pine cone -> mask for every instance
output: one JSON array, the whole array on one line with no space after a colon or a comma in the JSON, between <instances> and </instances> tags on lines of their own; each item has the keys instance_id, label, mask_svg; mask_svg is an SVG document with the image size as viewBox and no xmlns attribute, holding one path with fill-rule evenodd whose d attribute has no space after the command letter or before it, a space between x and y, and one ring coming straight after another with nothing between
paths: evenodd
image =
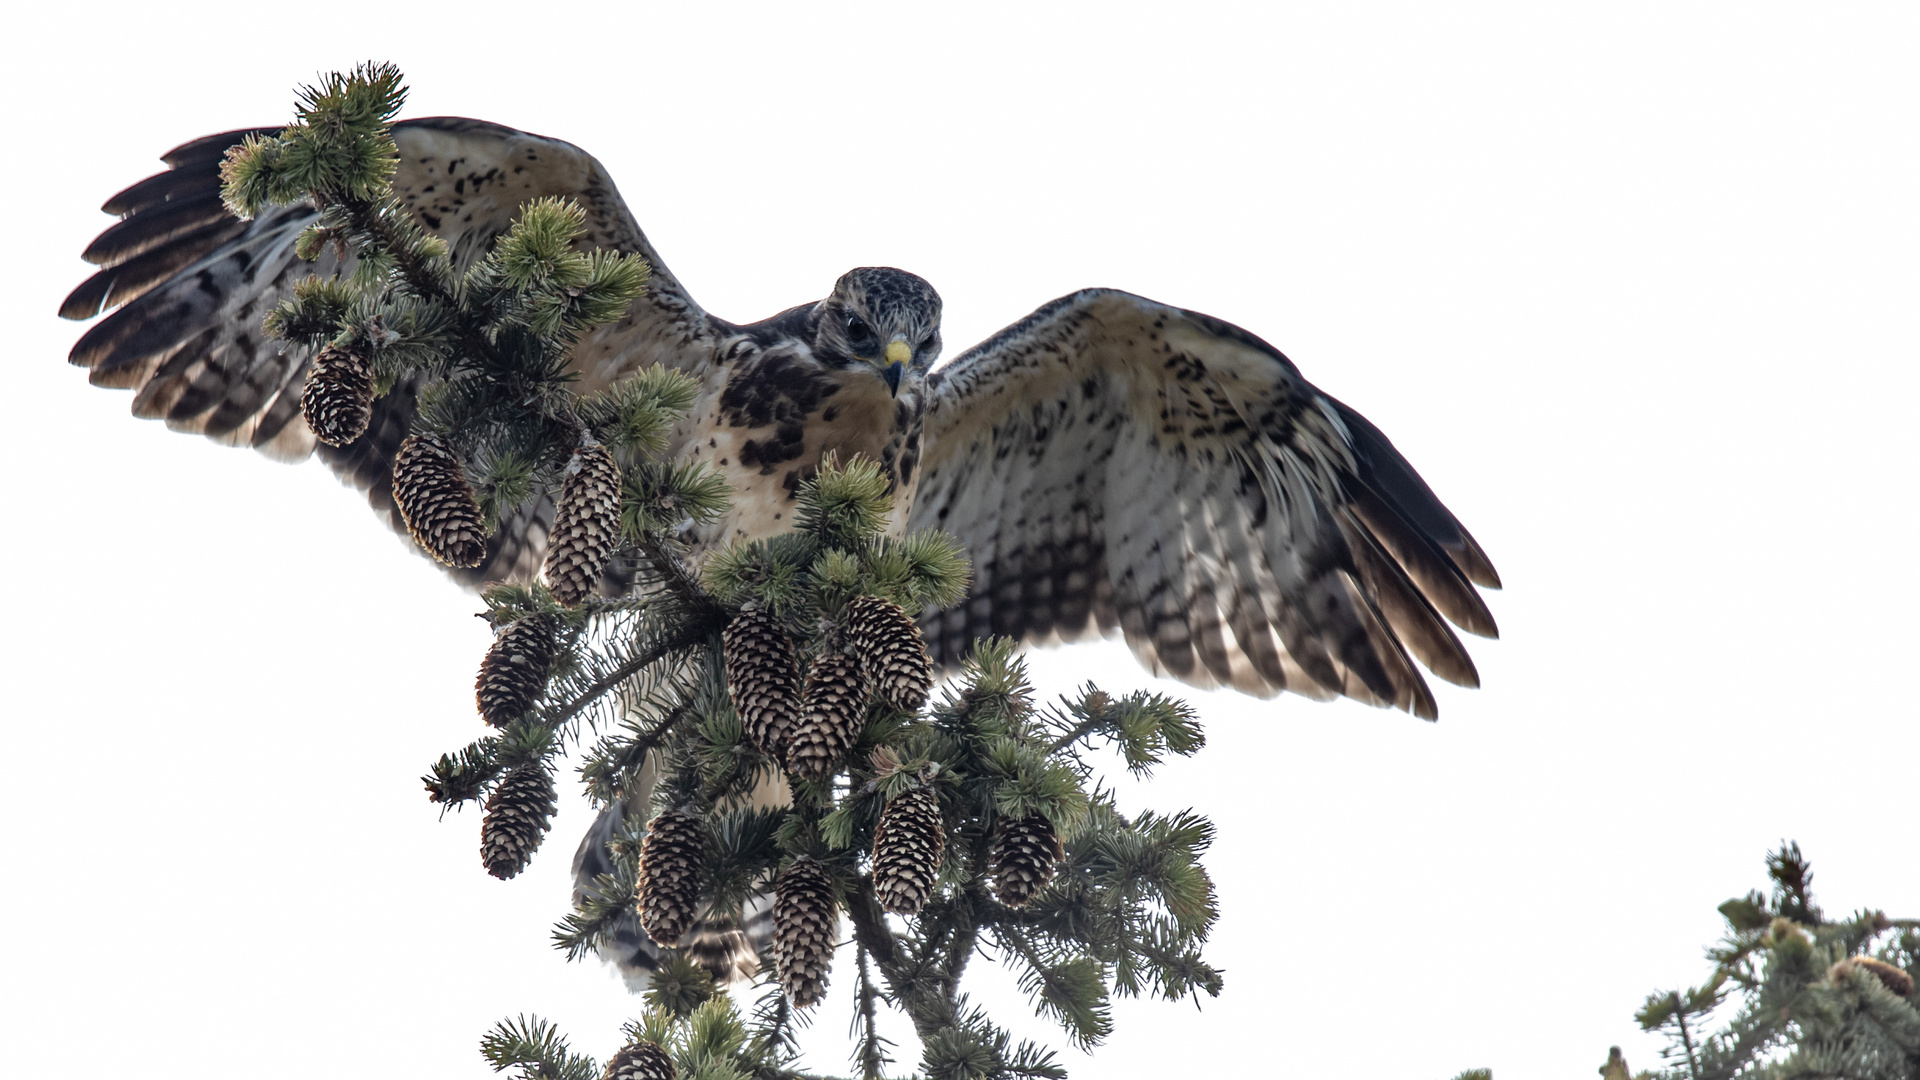
<instances>
[{"instance_id":1,"label":"pine cone","mask_svg":"<svg viewBox=\"0 0 1920 1080\"><path fill-rule=\"evenodd\" d=\"M1905 970L1889 962L1868 956L1852 956L1844 959L1833 965L1829 972L1829 979L1837 984L1850 977L1853 968L1861 968L1873 974L1890 992L1899 997L1912 999L1916 985L1911 975Z\"/></svg>"},{"instance_id":2,"label":"pine cone","mask_svg":"<svg viewBox=\"0 0 1920 1080\"><path fill-rule=\"evenodd\" d=\"M437 560L454 567L478 567L485 558L485 533L475 496L461 463L446 442L432 433L420 432L406 438L393 461L393 497L414 541Z\"/></svg>"},{"instance_id":3,"label":"pine cone","mask_svg":"<svg viewBox=\"0 0 1920 1080\"><path fill-rule=\"evenodd\" d=\"M342 448L360 438L368 427L375 395L373 370L367 359L355 352L329 345L314 356L302 394L302 409L307 426L321 443Z\"/></svg>"},{"instance_id":4,"label":"pine cone","mask_svg":"<svg viewBox=\"0 0 1920 1080\"><path fill-rule=\"evenodd\" d=\"M863 730L867 687L856 660L831 650L814 659L807 678L803 700L803 712L788 741L784 764L789 773L802 779L821 780L833 774Z\"/></svg>"},{"instance_id":5,"label":"pine cone","mask_svg":"<svg viewBox=\"0 0 1920 1080\"><path fill-rule=\"evenodd\" d=\"M596 443L580 447L569 464L556 509L543 571L550 590L557 602L570 607L578 605L593 592L612 553L618 545L621 479L616 463L606 448Z\"/></svg>"},{"instance_id":6,"label":"pine cone","mask_svg":"<svg viewBox=\"0 0 1920 1080\"><path fill-rule=\"evenodd\" d=\"M780 875L775 887L773 947L780 984L790 1003L797 1008L809 1008L824 998L838 929L838 916L830 879L818 861L800 856Z\"/></svg>"},{"instance_id":7,"label":"pine cone","mask_svg":"<svg viewBox=\"0 0 1920 1080\"><path fill-rule=\"evenodd\" d=\"M490 874L503 880L511 878L523 870L544 838L556 805L556 793L551 777L542 763L535 761L515 767L495 787L486 804L482 830L481 851L483 863Z\"/></svg>"},{"instance_id":8,"label":"pine cone","mask_svg":"<svg viewBox=\"0 0 1920 1080\"><path fill-rule=\"evenodd\" d=\"M499 634L483 660L476 681L476 699L479 711L487 724L502 729L524 715L544 690L554 658L556 622L551 615L536 614L514 621Z\"/></svg>"},{"instance_id":9,"label":"pine cone","mask_svg":"<svg viewBox=\"0 0 1920 1080\"><path fill-rule=\"evenodd\" d=\"M916 713L925 703L933 683L931 659L918 625L897 605L883 597L860 597L848 605L846 616L847 636L877 697L891 708Z\"/></svg>"},{"instance_id":10,"label":"pine cone","mask_svg":"<svg viewBox=\"0 0 1920 1080\"><path fill-rule=\"evenodd\" d=\"M660 813L651 821L641 846L637 890L639 917L643 929L658 945L676 946L695 920L705 864L706 837L703 825L697 814L677 810Z\"/></svg>"},{"instance_id":11,"label":"pine cone","mask_svg":"<svg viewBox=\"0 0 1920 1080\"><path fill-rule=\"evenodd\" d=\"M1058 860L1063 857L1063 849L1052 823L1043 815L1034 815L1017 821L1002 819L990 853L990 871L999 900L1008 907L1023 907L1052 880Z\"/></svg>"},{"instance_id":12,"label":"pine cone","mask_svg":"<svg viewBox=\"0 0 1920 1080\"><path fill-rule=\"evenodd\" d=\"M895 796L886 806L875 833L872 868L876 896L883 910L903 915L916 915L933 893L938 875L946 839L937 793L931 786L922 786Z\"/></svg>"},{"instance_id":13,"label":"pine cone","mask_svg":"<svg viewBox=\"0 0 1920 1080\"><path fill-rule=\"evenodd\" d=\"M776 762L782 761L790 734L799 717L799 673L791 641L775 618L762 610L743 611L729 624L723 639L728 686L748 740Z\"/></svg>"},{"instance_id":14,"label":"pine cone","mask_svg":"<svg viewBox=\"0 0 1920 1080\"><path fill-rule=\"evenodd\" d=\"M676 1080L677 1074L676 1067L667 1053L657 1043L642 1039L623 1047L609 1060L602 1080Z\"/></svg>"}]
</instances>

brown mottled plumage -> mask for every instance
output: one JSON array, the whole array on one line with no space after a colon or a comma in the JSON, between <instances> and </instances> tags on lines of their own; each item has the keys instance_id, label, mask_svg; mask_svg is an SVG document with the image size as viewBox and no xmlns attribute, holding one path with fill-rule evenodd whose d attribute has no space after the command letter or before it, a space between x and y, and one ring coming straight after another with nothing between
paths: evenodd
<instances>
[{"instance_id":1,"label":"brown mottled plumage","mask_svg":"<svg viewBox=\"0 0 1920 1080\"><path fill-rule=\"evenodd\" d=\"M735 488L732 510L689 540L697 554L724 540L768 536L789 526L799 485L827 452L879 460L895 484L893 532L938 527L958 537L974 562L972 592L958 607L920 620L935 665L951 670L975 638L998 633L1036 644L1118 632L1148 667L1195 685L1354 699L1434 717L1435 701L1415 661L1448 681L1476 686L1477 672L1451 626L1492 637L1495 623L1477 590L1500 584L1483 551L1382 434L1355 411L1321 393L1272 345L1224 321L1113 290L1089 289L1051 302L939 370L941 299L923 279L884 267L846 273L826 299L740 325L704 313L655 253L599 163L573 145L478 121L436 117L398 123L396 193L466 266L485 252L527 199L567 195L588 212L582 245L639 254L653 265L648 289L621 320L588 333L573 355L578 390L591 393L656 362L693 376L703 395L669 440L674 457L712 462ZM119 308L80 337L70 356L99 385L135 390L134 413L290 461L316 452L397 528L390 464L414 421L417 379L375 401L366 432L341 448L316 443L300 407L312 360L262 339L261 318L305 275L345 272L331 249L309 264L294 257L294 240L315 215L305 206L268 210L249 223L233 220L219 202L218 164L239 131L194 140L165 155L169 169L112 197L104 209L123 217L84 252L101 269L67 297L60 314L78 320ZM555 510L549 493L508 514L475 567L450 570L463 583L529 578L540 564ZM749 941L766 928L764 906L690 932L722 978L746 975L756 966ZM618 826L618 807L594 826L575 864L583 891L608 865L604 842ZM637 927L620 941L629 971L651 970L655 958Z\"/></svg>"}]
</instances>

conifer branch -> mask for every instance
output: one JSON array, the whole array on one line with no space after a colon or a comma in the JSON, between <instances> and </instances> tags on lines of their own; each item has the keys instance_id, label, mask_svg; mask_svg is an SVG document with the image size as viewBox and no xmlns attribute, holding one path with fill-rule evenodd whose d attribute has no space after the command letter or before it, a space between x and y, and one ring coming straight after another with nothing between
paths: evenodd
<instances>
[{"instance_id":1,"label":"conifer branch","mask_svg":"<svg viewBox=\"0 0 1920 1080\"><path fill-rule=\"evenodd\" d=\"M1105 726L1104 717L1094 716L1082 720L1050 743L1047 749L1049 756L1059 753L1088 737Z\"/></svg>"},{"instance_id":2,"label":"conifer branch","mask_svg":"<svg viewBox=\"0 0 1920 1080\"><path fill-rule=\"evenodd\" d=\"M879 1080L884 1066L891 1060L885 1053L877 1025L877 1007L880 994L872 979L868 953L864 945L856 944L856 963L858 978L856 992L859 1045L855 1060L861 1067L863 1080Z\"/></svg>"},{"instance_id":3,"label":"conifer branch","mask_svg":"<svg viewBox=\"0 0 1920 1080\"><path fill-rule=\"evenodd\" d=\"M420 252L396 233L380 205L371 200L347 197L339 199L339 204L356 230L374 238L382 254L393 260L396 269L412 293L450 312L462 313L460 302L427 268ZM472 317L456 317L452 329L470 356L500 362L493 343ZM324 209L325 193L318 193L315 200Z\"/></svg>"},{"instance_id":4,"label":"conifer branch","mask_svg":"<svg viewBox=\"0 0 1920 1080\"><path fill-rule=\"evenodd\" d=\"M668 592L676 598L685 609L689 621L694 623L717 624L724 621L725 610L707 591L689 570L683 557L666 537L656 533L644 537L638 546L642 554L654 569Z\"/></svg>"},{"instance_id":5,"label":"conifer branch","mask_svg":"<svg viewBox=\"0 0 1920 1080\"><path fill-rule=\"evenodd\" d=\"M702 636L695 627L685 627L678 633L661 640L596 681L574 698L546 716L545 721L548 726L557 728L577 716L601 697L653 664L676 652L690 648L699 643Z\"/></svg>"}]
</instances>

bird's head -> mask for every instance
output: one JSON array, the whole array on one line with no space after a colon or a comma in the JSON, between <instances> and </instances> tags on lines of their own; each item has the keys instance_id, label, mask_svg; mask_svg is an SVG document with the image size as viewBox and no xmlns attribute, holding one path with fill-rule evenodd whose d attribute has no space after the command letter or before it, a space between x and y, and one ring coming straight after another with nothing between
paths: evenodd
<instances>
[{"instance_id":1,"label":"bird's head","mask_svg":"<svg viewBox=\"0 0 1920 1080\"><path fill-rule=\"evenodd\" d=\"M889 394L897 397L902 387L914 385L924 378L940 351L941 299L931 285L916 275L888 267L861 267L843 275L823 305L813 344L814 355L838 366L866 365L887 385Z\"/></svg>"}]
</instances>

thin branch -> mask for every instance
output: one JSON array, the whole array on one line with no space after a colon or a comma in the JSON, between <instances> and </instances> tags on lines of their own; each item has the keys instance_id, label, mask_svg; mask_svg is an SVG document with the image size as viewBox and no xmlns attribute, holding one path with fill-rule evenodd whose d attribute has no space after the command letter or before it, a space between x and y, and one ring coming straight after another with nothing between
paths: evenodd
<instances>
[{"instance_id":1,"label":"thin branch","mask_svg":"<svg viewBox=\"0 0 1920 1080\"><path fill-rule=\"evenodd\" d=\"M953 936L947 946L947 958L944 975L948 1000L952 1000L963 972L977 945L980 928L997 923L999 913L1005 910L991 899L987 892L989 839L984 836L976 836L972 848L966 885L954 896L955 922Z\"/></svg>"},{"instance_id":2,"label":"thin branch","mask_svg":"<svg viewBox=\"0 0 1920 1080\"><path fill-rule=\"evenodd\" d=\"M1050 966L1036 952L1033 945L1022 930L1009 926L996 927L995 937L1004 943L1009 944L1036 973L1045 973Z\"/></svg>"},{"instance_id":3,"label":"thin branch","mask_svg":"<svg viewBox=\"0 0 1920 1080\"><path fill-rule=\"evenodd\" d=\"M358 229L377 238L411 289L419 296L440 304L457 313L460 309L457 299L439 284L406 246L398 240L379 213L374 202L346 197L341 201ZM477 357L494 357L494 345L467 318L456 318L453 323L463 346Z\"/></svg>"},{"instance_id":4,"label":"thin branch","mask_svg":"<svg viewBox=\"0 0 1920 1080\"><path fill-rule=\"evenodd\" d=\"M1690 1076L1695 1080L1699 1080L1700 1072L1696 1053L1686 1020L1686 1010L1677 991L1673 991L1672 996L1679 1033L1687 1058Z\"/></svg>"},{"instance_id":5,"label":"thin branch","mask_svg":"<svg viewBox=\"0 0 1920 1080\"><path fill-rule=\"evenodd\" d=\"M644 763L646 757L672 734L674 729L692 713L692 705L683 703L670 711L655 725L621 747L618 757L609 756L614 767L610 772L619 775ZM625 792L616 790L616 795L625 798Z\"/></svg>"},{"instance_id":6,"label":"thin branch","mask_svg":"<svg viewBox=\"0 0 1920 1080\"><path fill-rule=\"evenodd\" d=\"M1050 757L1060 752L1080 740L1093 733L1105 725L1106 717L1087 718L1049 745L1045 753Z\"/></svg>"},{"instance_id":7,"label":"thin branch","mask_svg":"<svg viewBox=\"0 0 1920 1080\"><path fill-rule=\"evenodd\" d=\"M862 875L857 879L848 899L848 915L854 926L856 942L871 956L898 997L900 989L896 983L904 969L899 947L878 906L870 876Z\"/></svg>"},{"instance_id":8,"label":"thin branch","mask_svg":"<svg viewBox=\"0 0 1920 1080\"><path fill-rule=\"evenodd\" d=\"M725 609L709 595L689 569L685 561L664 537L650 535L636 546L658 574L663 586L678 598L696 622L720 622L725 613Z\"/></svg>"},{"instance_id":9,"label":"thin branch","mask_svg":"<svg viewBox=\"0 0 1920 1080\"><path fill-rule=\"evenodd\" d=\"M547 726L557 728L571 720L599 698L648 666L681 649L688 648L698 643L704 635L694 627L685 627L680 632L660 641L651 649L628 661L597 681L566 705L542 720Z\"/></svg>"},{"instance_id":10,"label":"thin branch","mask_svg":"<svg viewBox=\"0 0 1920 1080\"><path fill-rule=\"evenodd\" d=\"M865 1080L878 1080L882 1075L882 1067L888 1060L881 1046L882 1041L877 1030L877 1002L880 995L872 981L868 953L864 945L857 945L856 954L858 977L857 997L858 1005L858 1022L862 1029L857 1059L862 1069Z\"/></svg>"},{"instance_id":11,"label":"thin branch","mask_svg":"<svg viewBox=\"0 0 1920 1080\"><path fill-rule=\"evenodd\" d=\"M976 870L955 903L956 923L952 937L948 944L944 977L948 1000L953 1000L964 970L975 950L981 926L997 921L991 917L992 909L984 888L984 859L976 852Z\"/></svg>"}]
</instances>

